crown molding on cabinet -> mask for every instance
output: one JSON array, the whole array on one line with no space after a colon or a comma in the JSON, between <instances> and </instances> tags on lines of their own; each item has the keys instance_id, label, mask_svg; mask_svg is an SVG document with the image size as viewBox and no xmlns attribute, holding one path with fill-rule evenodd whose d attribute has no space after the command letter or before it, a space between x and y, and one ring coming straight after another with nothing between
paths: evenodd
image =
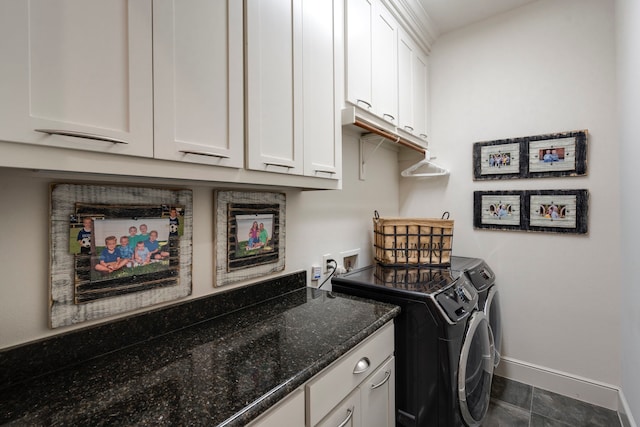
<instances>
[{"instance_id":1,"label":"crown molding on cabinet","mask_svg":"<svg viewBox=\"0 0 640 427\"><path fill-rule=\"evenodd\" d=\"M380 0L391 12L409 34L420 46L429 55L433 43L439 34L435 24L427 13L417 0Z\"/></svg>"}]
</instances>

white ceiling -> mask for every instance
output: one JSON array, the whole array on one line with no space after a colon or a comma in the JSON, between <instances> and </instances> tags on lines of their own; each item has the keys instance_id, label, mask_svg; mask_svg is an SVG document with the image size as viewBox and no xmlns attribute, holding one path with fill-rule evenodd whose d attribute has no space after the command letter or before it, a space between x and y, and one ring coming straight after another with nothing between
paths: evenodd
<instances>
[{"instance_id":1,"label":"white ceiling","mask_svg":"<svg viewBox=\"0 0 640 427\"><path fill-rule=\"evenodd\" d=\"M488 18L522 6L536 0L418 0L424 9L435 24L439 33L442 34L456 29Z\"/></svg>"}]
</instances>

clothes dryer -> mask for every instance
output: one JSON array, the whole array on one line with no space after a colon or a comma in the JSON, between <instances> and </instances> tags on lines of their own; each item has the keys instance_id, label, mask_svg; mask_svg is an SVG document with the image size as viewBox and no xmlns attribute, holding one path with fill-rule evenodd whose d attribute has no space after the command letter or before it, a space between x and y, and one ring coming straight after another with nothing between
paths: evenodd
<instances>
[{"instance_id":1,"label":"clothes dryer","mask_svg":"<svg viewBox=\"0 0 640 427\"><path fill-rule=\"evenodd\" d=\"M394 304L401 307L401 313L394 319L396 371L396 425L407 427L440 427L479 426L484 419L489 405L491 382L493 371L493 345L487 318L484 313L477 309L478 294L466 275L452 276L450 269L422 267L386 267L376 264L332 278L332 292L338 292Z\"/></svg>"},{"instance_id":2,"label":"clothes dryer","mask_svg":"<svg viewBox=\"0 0 640 427\"><path fill-rule=\"evenodd\" d=\"M494 341L494 366L498 367L501 356L502 326L500 305L498 289L496 285L495 276L494 272L483 259L479 258L451 256L451 269L453 274L457 277L463 274L467 276L478 292L478 309L484 312L489 321Z\"/></svg>"}]
</instances>

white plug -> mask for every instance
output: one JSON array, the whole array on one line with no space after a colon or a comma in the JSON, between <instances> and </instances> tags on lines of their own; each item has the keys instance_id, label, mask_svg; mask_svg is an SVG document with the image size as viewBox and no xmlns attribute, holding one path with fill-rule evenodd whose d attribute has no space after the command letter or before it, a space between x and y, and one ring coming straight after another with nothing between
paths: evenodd
<instances>
[{"instance_id":1,"label":"white plug","mask_svg":"<svg viewBox=\"0 0 640 427\"><path fill-rule=\"evenodd\" d=\"M316 281L320 279L321 277L322 271L321 267L316 265L312 265L312 280Z\"/></svg>"}]
</instances>

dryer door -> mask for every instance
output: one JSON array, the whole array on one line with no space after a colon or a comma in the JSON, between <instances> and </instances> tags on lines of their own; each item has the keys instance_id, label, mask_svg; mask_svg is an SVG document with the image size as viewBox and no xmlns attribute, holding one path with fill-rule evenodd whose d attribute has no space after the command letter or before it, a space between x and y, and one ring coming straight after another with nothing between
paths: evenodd
<instances>
[{"instance_id":1,"label":"dryer door","mask_svg":"<svg viewBox=\"0 0 640 427\"><path fill-rule=\"evenodd\" d=\"M502 327L501 322L501 318L499 298L499 294L496 286L492 286L489 290L484 308L484 312L488 320L494 340L494 367L497 367L500 361L501 355Z\"/></svg>"},{"instance_id":2,"label":"dryer door","mask_svg":"<svg viewBox=\"0 0 640 427\"><path fill-rule=\"evenodd\" d=\"M461 353L458 374L458 393L461 415L467 426L471 427L480 426L486 415L490 400L491 382L494 366L493 362L494 358L493 339L488 320L484 313L476 311L470 318Z\"/></svg>"}]
</instances>

